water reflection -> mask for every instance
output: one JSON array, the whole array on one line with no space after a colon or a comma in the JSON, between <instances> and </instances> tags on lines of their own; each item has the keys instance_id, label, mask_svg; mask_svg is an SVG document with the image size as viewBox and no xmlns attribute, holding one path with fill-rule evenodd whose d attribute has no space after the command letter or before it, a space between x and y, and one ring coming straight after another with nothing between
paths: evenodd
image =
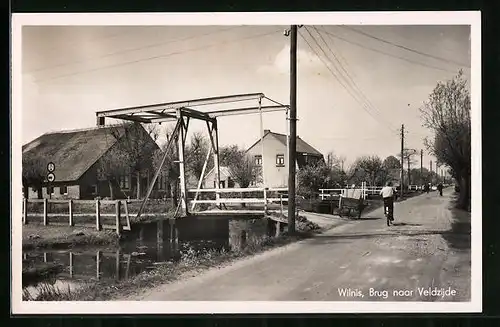
<instances>
[{"instance_id":1,"label":"water reflection","mask_svg":"<svg viewBox=\"0 0 500 327\"><path fill-rule=\"evenodd\" d=\"M104 248L76 248L69 250L39 252L35 251L23 252L23 261L31 266L43 263L50 263L62 266L60 272L49 278L55 278L60 282L70 280L74 281L119 280L130 278L161 263L179 261L188 250L194 251L213 250L238 250L252 242L256 243L270 235L274 235L273 224L266 219L256 219L242 218L238 219L216 218L196 218L192 217L176 221L163 220L157 222L140 224L133 226L132 231L128 232L119 248L114 249ZM25 280L23 276L23 285L28 287L40 282Z\"/></svg>"}]
</instances>

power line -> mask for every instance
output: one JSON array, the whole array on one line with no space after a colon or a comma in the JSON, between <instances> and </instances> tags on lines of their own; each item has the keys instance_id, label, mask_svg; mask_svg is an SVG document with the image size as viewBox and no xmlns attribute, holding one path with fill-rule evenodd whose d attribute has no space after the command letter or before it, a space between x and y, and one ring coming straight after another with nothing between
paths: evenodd
<instances>
[{"instance_id":1,"label":"power line","mask_svg":"<svg viewBox=\"0 0 500 327\"><path fill-rule=\"evenodd\" d=\"M434 66L426 64L416 61L402 57L380 50L372 48L360 43L350 40L338 35L324 29L319 29L322 31L326 33L332 37L342 40L345 42L349 43L368 50L378 53L382 54L414 64L425 67L434 69L448 72L457 73L457 71L452 70L444 68Z\"/></svg>"},{"instance_id":2,"label":"power line","mask_svg":"<svg viewBox=\"0 0 500 327\"><path fill-rule=\"evenodd\" d=\"M466 68L470 68L470 66L466 64L449 59L444 58L440 57L430 54L426 53L398 44L394 42L389 41L379 37L374 36L368 33L346 26L339 26L342 28L350 30L354 32L368 37L379 41L408 51L424 56L445 62L454 64L465 67Z\"/></svg>"},{"instance_id":3,"label":"power line","mask_svg":"<svg viewBox=\"0 0 500 327\"><path fill-rule=\"evenodd\" d=\"M336 75L331 69L330 67L318 53L314 48L307 40L303 35L301 32L300 34L308 46L321 61L329 71L332 75L341 85L353 98L359 104L361 108L365 111L375 120L380 123L382 123L371 113L372 112L368 110L363 105L352 93ZM320 49L324 51L320 46Z\"/></svg>"},{"instance_id":4,"label":"power line","mask_svg":"<svg viewBox=\"0 0 500 327\"><path fill-rule=\"evenodd\" d=\"M379 121L376 116L372 115L369 105L356 97L347 86L343 83L329 67L328 64L325 64L334 77L341 85L353 98L361 107L364 110L380 123L387 126L391 131L393 128L388 122L384 120L384 122ZM344 77L337 67L331 60L328 55L322 47L312 35L306 26L306 31L308 32L312 39L324 54L329 61L335 68L341 77L346 81L345 75ZM306 42L319 58L324 62L317 52L315 51L306 39L302 36ZM357 92L351 85L352 91Z\"/></svg>"},{"instance_id":5,"label":"power line","mask_svg":"<svg viewBox=\"0 0 500 327\"><path fill-rule=\"evenodd\" d=\"M340 67L345 73L350 81L348 81L342 74L337 67L336 69L339 73L346 81L351 83L351 87L355 94L357 91L358 97L360 93L361 100L364 100L366 106L377 111L382 119L390 129L394 129L391 123L390 123L384 119L382 114L371 102L366 96L359 88L347 70L343 66L338 59L334 52L320 33L316 27L313 27L316 31L336 60L340 66ZM306 29L311 37L314 39L312 35L306 27ZM335 63L330 60L329 61L336 67ZM318 44L315 39L316 44ZM330 58L327 56L328 60Z\"/></svg>"},{"instance_id":6,"label":"power line","mask_svg":"<svg viewBox=\"0 0 500 327\"><path fill-rule=\"evenodd\" d=\"M110 57L126 53L138 51L146 49L158 47L177 42L189 40L211 35L222 32L238 28L241 26L232 27L219 30L218 31L205 33L181 38L178 38L159 43L151 44L146 46L129 49L118 51L113 52L99 56L88 58L87 59L70 62L60 64L30 71L29 73L34 73L51 69L67 66L99 59Z\"/></svg>"},{"instance_id":7,"label":"power line","mask_svg":"<svg viewBox=\"0 0 500 327\"><path fill-rule=\"evenodd\" d=\"M180 54L207 49L210 48L242 41L270 35L282 31L280 30L273 30L275 31L240 38L235 40L225 41L214 44L203 46L197 47L190 49L182 51L176 51L166 54L153 56L131 61L100 67L94 69L61 75L49 78L43 79L38 79L34 82L42 82L83 74L85 74L97 71L124 66L151 60L161 59Z\"/></svg>"},{"instance_id":8,"label":"power line","mask_svg":"<svg viewBox=\"0 0 500 327\"><path fill-rule=\"evenodd\" d=\"M317 33L325 44L330 52L333 56L334 58L340 66L340 67L345 73L352 84L362 97L369 106L376 111L378 111L381 116L382 114L373 104L358 86L349 73L343 66L341 62L338 59L335 53L332 48L331 48L323 37L323 36L316 27L312 27L316 30Z\"/></svg>"},{"instance_id":9,"label":"power line","mask_svg":"<svg viewBox=\"0 0 500 327\"><path fill-rule=\"evenodd\" d=\"M111 33L107 35L101 35L97 37L93 38L90 39L90 41L102 40L115 38L115 37L126 34L131 34L126 32L120 31L122 32L112 33ZM74 41L65 42L65 46L71 45L76 43L80 41L76 40L72 40ZM57 46L53 46L48 49L49 52L53 52L54 50L58 50L58 48Z\"/></svg>"}]
</instances>

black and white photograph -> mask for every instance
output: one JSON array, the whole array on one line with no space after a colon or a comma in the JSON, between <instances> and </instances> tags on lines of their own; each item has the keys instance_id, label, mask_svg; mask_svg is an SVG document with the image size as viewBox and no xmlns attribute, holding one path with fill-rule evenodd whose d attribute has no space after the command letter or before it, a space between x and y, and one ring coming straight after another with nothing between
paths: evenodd
<instances>
[{"instance_id":1,"label":"black and white photograph","mask_svg":"<svg viewBox=\"0 0 500 327\"><path fill-rule=\"evenodd\" d=\"M481 155L480 12L466 12L326 13L142 14L13 14L12 49L12 313L219 313L480 312L482 292L481 267Z\"/></svg>"}]
</instances>

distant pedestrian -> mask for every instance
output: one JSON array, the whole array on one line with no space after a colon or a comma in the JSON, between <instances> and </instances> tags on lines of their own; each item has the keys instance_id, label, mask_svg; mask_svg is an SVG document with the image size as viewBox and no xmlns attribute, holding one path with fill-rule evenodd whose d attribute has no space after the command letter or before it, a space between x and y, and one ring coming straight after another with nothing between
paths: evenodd
<instances>
[{"instance_id":1,"label":"distant pedestrian","mask_svg":"<svg viewBox=\"0 0 500 327\"><path fill-rule=\"evenodd\" d=\"M381 197L382 196L384 204L384 212L387 218L387 226L390 226L391 222L394 221L393 213L394 209L394 196L395 192L391 181L387 182L385 188L384 186L380 192Z\"/></svg>"},{"instance_id":2,"label":"distant pedestrian","mask_svg":"<svg viewBox=\"0 0 500 327\"><path fill-rule=\"evenodd\" d=\"M424 187L424 191L427 193L429 193L430 189L430 184L428 183L426 183Z\"/></svg>"},{"instance_id":3,"label":"distant pedestrian","mask_svg":"<svg viewBox=\"0 0 500 327\"><path fill-rule=\"evenodd\" d=\"M440 182L437 186L438 192L439 190L439 195L442 196L443 194L443 184L441 183Z\"/></svg>"}]
</instances>

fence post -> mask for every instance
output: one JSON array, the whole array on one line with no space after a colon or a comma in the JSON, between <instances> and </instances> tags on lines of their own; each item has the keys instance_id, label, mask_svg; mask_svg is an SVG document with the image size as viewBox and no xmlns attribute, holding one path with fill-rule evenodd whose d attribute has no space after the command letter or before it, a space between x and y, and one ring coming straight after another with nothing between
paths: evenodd
<instances>
[{"instance_id":1,"label":"fence post","mask_svg":"<svg viewBox=\"0 0 500 327\"><path fill-rule=\"evenodd\" d=\"M71 198L69 201L69 226L74 226L73 217L73 201Z\"/></svg>"},{"instance_id":2,"label":"fence post","mask_svg":"<svg viewBox=\"0 0 500 327\"><path fill-rule=\"evenodd\" d=\"M23 200L23 223L26 224L28 223L27 214L27 213L28 207L27 209L28 203L28 201L25 197Z\"/></svg>"},{"instance_id":3,"label":"fence post","mask_svg":"<svg viewBox=\"0 0 500 327\"><path fill-rule=\"evenodd\" d=\"M70 278L74 277L73 276L73 252L70 252L69 255L69 266Z\"/></svg>"},{"instance_id":4,"label":"fence post","mask_svg":"<svg viewBox=\"0 0 500 327\"><path fill-rule=\"evenodd\" d=\"M116 232L119 237L121 235L121 231L120 214L121 216L120 209L121 203L118 199L116 202Z\"/></svg>"},{"instance_id":5,"label":"fence post","mask_svg":"<svg viewBox=\"0 0 500 327\"><path fill-rule=\"evenodd\" d=\"M96 200L96 230L99 231L102 229L101 223L100 210L100 200Z\"/></svg>"},{"instance_id":6,"label":"fence post","mask_svg":"<svg viewBox=\"0 0 500 327\"><path fill-rule=\"evenodd\" d=\"M43 221L44 225L48 225L48 200L45 198L44 197L43 204L44 202L43 209Z\"/></svg>"},{"instance_id":7,"label":"fence post","mask_svg":"<svg viewBox=\"0 0 500 327\"><path fill-rule=\"evenodd\" d=\"M284 215L283 214L283 207L282 194L280 194L280 216Z\"/></svg>"},{"instance_id":8,"label":"fence post","mask_svg":"<svg viewBox=\"0 0 500 327\"><path fill-rule=\"evenodd\" d=\"M101 255L101 251L97 251L96 258L96 277L98 281L100 278L100 267Z\"/></svg>"},{"instance_id":9,"label":"fence post","mask_svg":"<svg viewBox=\"0 0 500 327\"><path fill-rule=\"evenodd\" d=\"M263 194L264 200L264 212L267 213L267 191L266 193L267 188L264 188Z\"/></svg>"}]
</instances>

